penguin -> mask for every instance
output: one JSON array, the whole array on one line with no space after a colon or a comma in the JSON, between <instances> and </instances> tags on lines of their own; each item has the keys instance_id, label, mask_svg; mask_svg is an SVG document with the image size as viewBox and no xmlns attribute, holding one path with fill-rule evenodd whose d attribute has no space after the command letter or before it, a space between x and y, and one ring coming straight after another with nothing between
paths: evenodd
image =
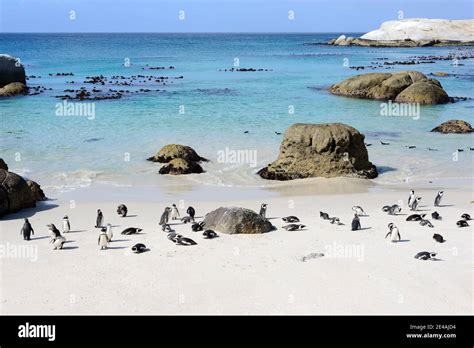
<instances>
[{"instance_id":1,"label":"penguin","mask_svg":"<svg viewBox=\"0 0 474 348\"><path fill-rule=\"evenodd\" d=\"M351 224L351 230L353 231L360 230L361 228L360 220L357 214L354 214L354 217Z\"/></svg>"},{"instance_id":2,"label":"penguin","mask_svg":"<svg viewBox=\"0 0 474 348\"><path fill-rule=\"evenodd\" d=\"M30 235L34 235L34 231L28 219L26 218L24 218L24 223L20 232L20 235L22 235L24 239L25 240L29 241L30 239Z\"/></svg>"},{"instance_id":3,"label":"penguin","mask_svg":"<svg viewBox=\"0 0 474 348\"><path fill-rule=\"evenodd\" d=\"M264 203L262 204L261 205L261 206L259 214L262 218L266 219L266 215L267 205L268 204Z\"/></svg>"},{"instance_id":4,"label":"penguin","mask_svg":"<svg viewBox=\"0 0 474 348\"><path fill-rule=\"evenodd\" d=\"M187 209L186 213L191 217L192 221L194 221L195 213L195 209L191 206L190 205Z\"/></svg>"},{"instance_id":5,"label":"penguin","mask_svg":"<svg viewBox=\"0 0 474 348\"><path fill-rule=\"evenodd\" d=\"M388 212L391 207L392 206L386 205L382 207L382 211L384 212Z\"/></svg>"},{"instance_id":6,"label":"penguin","mask_svg":"<svg viewBox=\"0 0 474 348\"><path fill-rule=\"evenodd\" d=\"M193 220L190 216L186 216L182 218L181 221L182 222L186 224L187 223L189 223L193 221Z\"/></svg>"},{"instance_id":7,"label":"penguin","mask_svg":"<svg viewBox=\"0 0 474 348\"><path fill-rule=\"evenodd\" d=\"M332 217L331 219L330 217L330 222L331 224L335 224L340 225L341 223L340 224L340 219L337 217Z\"/></svg>"},{"instance_id":8,"label":"penguin","mask_svg":"<svg viewBox=\"0 0 474 348\"><path fill-rule=\"evenodd\" d=\"M189 238L184 237L181 235L177 235L176 238L176 244L180 245L189 246L193 245L197 245L197 243L193 240Z\"/></svg>"},{"instance_id":9,"label":"penguin","mask_svg":"<svg viewBox=\"0 0 474 348\"><path fill-rule=\"evenodd\" d=\"M96 223L95 227L97 228L101 228L103 223L103 214L99 208L97 211Z\"/></svg>"},{"instance_id":10,"label":"penguin","mask_svg":"<svg viewBox=\"0 0 474 348\"><path fill-rule=\"evenodd\" d=\"M51 238L50 243L54 243L54 242L56 239L61 237L61 235L59 231L54 224L48 224L47 227L49 228L50 238Z\"/></svg>"},{"instance_id":11,"label":"penguin","mask_svg":"<svg viewBox=\"0 0 474 348\"><path fill-rule=\"evenodd\" d=\"M128 227L130 228L127 228L120 233L123 235L127 235L136 234L142 231L144 229L132 227Z\"/></svg>"},{"instance_id":12,"label":"penguin","mask_svg":"<svg viewBox=\"0 0 474 348\"><path fill-rule=\"evenodd\" d=\"M443 196L444 192L445 191L439 191L436 196L435 198L434 205L435 207L439 207L439 205Z\"/></svg>"},{"instance_id":13,"label":"penguin","mask_svg":"<svg viewBox=\"0 0 474 348\"><path fill-rule=\"evenodd\" d=\"M53 242L53 250L59 250L63 248L63 244L64 244L66 240L63 236L58 236Z\"/></svg>"},{"instance_id":14,"label":"penguin","mask_svg":"<svg viewBox=\"0 0 474 348\"><path fill-rule=\"evenodd\" d=\"M300 222L299 218L295 216L286 216L288 217L284 217L281 219L285 222L290 223Z\"/></svg>"},{"instance_id":15,"label":"penguin","mask_svg":"<svg viewBox=\"0 0 474 348\"><path fill-rule=\"evenodd\" d=\"M434 240L439 243L444 243L446 240L439 234L434 234L433 237Z\"/></svg>"},{"instance_id":16,"label":"penguin","mask_svg":"<svg viewBox=\"0 0 474 348\"><path fill-rule=\"evenodd\" d=\"M353 206L352 209L358 216L367 216L367 215L364 211L362 207L358 206Z\"/></svg>"},{"instance_id":17,"label":"penguin","mask_svg":"<svg viewBox=\"0 0 474 348\"><path fill-rule=\"evenodd\" d=\"M70 223L68 219L68 216L64 216L63 219L62 225L63 231L63 233L67 233L70 232Z\"/></svg>"},{"instance_id":18,"label":"penguin","mask_svg":"<svg viewBox=\"0 0 474 348\"><path fill-rule=\"evenodd\" d=\"M106 227L106 231L108 242L111 242L113 237L113 233L112 226L109 222Z\"/></svg>"},{"instance_id":19,"label":"penguin","mask_svg":"<svg viewBox=\"0 0 474 348\"><path fill-rule=\"evenodd\" d=\"M203 231L203 226L204 228L205 223L203 220L202 222L196 223L195 223L192 225L191 226L192 231L194 232Z\"/></svg>"},{"instance_id":20,"label":"penguin","mask_svg":"<svg viewBox=\"0 0 474 348\"><path fill-rule=\"evenodd\" d=\"M422 220L425 216L426 214L413 214L409 216L406 219L406 221L418 221Z\"/></svg>"},{"instance_id":21,"label":"penguin","mask_svg":"<svg viewBox=\"0 0 474 348\"><path fill-rule=\"evenodd\" d=\"M203 232L203 234L204 238L208 239L212 239L218 237L217 233L215 231L211 230L207 230Z\"/></svg>"},{"instance_id":22,"label":"penguin","mask_svg":"<svg viewBox=\"0 0 474 348\"><path fill-rule=\"evenodd\" d=\"M415 256L416 259L425 260L436 260L435 257L437 254L433 252L422 251L422 252L417 253Z\"/></svg>"},{"instance_id":23,"label":"penguin","mask_svg":"<svg viewBox=\"0 0 474 348\"><path fill-rule=\"evenodd\" d=\"M467 221L470 220L471 220L471 216L469 214L465 213L461 215L461 218Z\"/></svg>"},{"instance_id":24,"label":"penguin","mask_svg":"<svg viewBox=\"0 0 474 348\"><path fill-rule=\"evenodd\" d=\"M159 225L167 224L168 223L171 210L171 208L170 207L166 207L160 219Z\"/></svg>"},{"instance_id":25,"label":"penguin","mask_svg":"<svg viewBox=\"0 0 474 348\"><path fill-rule=\"evenodd\" d=\"M176 243L176 238L178 235L174 232L170 232L169 234L168 232L167 238L171 241L175 243Z\"/></svg>"},{"instance_id":26,"label":"penguin","mask_svg":"<svg viewBox=\"0 0 474 348\"><path fill-rule=\"evenodd\" d=\"M136 253L140 253L144 252L148 250L145 245L141 243L138 243L131 247L132 252Z\"/></svg>"},{"instance_id":27,"label":"penguin","mask_svg":"<svg viewBox=\"0 0 474 348\"><path fill-rule=\"evenodd\" d=\"M282 227L282 228L288 231L292 231L301 230L305 228L307 226L300 224L290 224L288 225Z\"/></svg>"},{"instance_id":28,"label":"penguin","mask_svg":"<svg viewBox=\"0 0 474 348\"><path fill-rule=\"evenodd\" d=\"M439 213L435 211L435 213L434 211L431 215L433 219L438 220L442 220L442 218L439 214Z\"/></svg>"},{"instance_id":29,"label":"penguin","mask_svg":"<svg viewBox=\"0 0 474 348\"><path fill-rule=\"evenodd\" d=\"M413 202L411 206L411 210L414 211L416 211L419 203L421 201L421 197L416 197Z\"/></svg>"},{"instance_id":30,"label":"penguin","mask_svg":"<svg viewBox=\"0 0 474 348\"><path fill-rule=\"evenodd\" d=\"M388 206L384 206L382 210L386 212L390 215L396 215L401 212L401 208L400 206L395 204L396 205Z\"/></svg>"},{"instance_id":31,"label":"penguin","mask_svg":"<svg viewBox=\"0 0 474 348\"><path fill-rule=\"evenodd\" d=\"M469 225L466 220L460 220L455 224L459 227L465 227L469 226Z\"/></svg>"},{"instance_id":32,"label":"penguin","mask_svg":"<svg viewBox=\"0 0 474 348\"><path fill-rule=\"evenodd\" d=\"M329 220L330 218L328 214L320 211L320 218L324 219L325 220Z\"/></svg>"},{"instance_id":33,"label":"penguin","mask_svg":"<svg viewBox=\"0 0 474 348\"><path fill-rule=\"evenodd\" d=\"M385 237L386 239L389 235L391 237L391 241L393 242L397 242L401 240L401 236L399 231L397 227L392 223L391 222L388 226L389 230Z\"/></svg>"},{"instance_id":34,"label":"penguin","mask_svg":"<svg viewBox=\"0 0 474 348\"><path fill-rule=\"evenodd\" d=\"M100 250L104 250L107 249L108 241L109 241L107 233L107 228L105 227L104 226L101 230L101 231L98 238L98 245L100 246Z\"/></svg>"},{"instance_id":35,"label":"penguin","mask_svg":"<svg viewBox=\"0 0 474 348\"><path fill-rule=\"evenodd\" d=\"M177 204L172 204L171 213L171 218L172 220L176 220L179 219L180 213L179 215L179 211L176 205Z\"/></svg>"},{"instance_id":36,"label":"penguin","mask_svg":"<svg viewBox=\"0 0 474 348\"><path fill-rule=\"evenodd\" d=\"M128 212L128 208L123 204L120 204L117 209L117 214L121 216L122 217L126 217Z\"/></svg>"},{"instance_id":37,"label":"penguin","mask_svg":"<svg viewBox=\"0 0 474 348\"><path fill-rule=\"evenodd\" d=\"M410 209L415 199L415 194L414 190L411 190L409 196L407 204Z\"/></svg>"},{"instance_id":38,"label":"penguin","mask_svg":"<svg viewBox=\"0 0 474 348\"><path fill-rule=\"evenodd\" d=\"M433 228L434 227L430 221L426 219L423 219L419 221L419 224L422 226L427 226L431 228Z\"/></svg>"},{"instance_id":39,"label":"penguin","mask_svg":"<svg viewBox=\"0 0 474 348\"><path fill-rule=\"evenodd\" d=\"M170 227L170 225L169 224L163 224L162 227L162 231L170 233L169 232L175 231Z\"/></svg>"}]
</instances>

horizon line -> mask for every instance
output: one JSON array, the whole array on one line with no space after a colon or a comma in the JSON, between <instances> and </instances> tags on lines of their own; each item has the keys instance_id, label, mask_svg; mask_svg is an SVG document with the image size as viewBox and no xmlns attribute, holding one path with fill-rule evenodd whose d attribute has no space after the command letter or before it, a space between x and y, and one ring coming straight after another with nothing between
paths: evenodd
<instances>
[{"instance_id":1,"label":"horizon line","mask_svg":"<svg viewBox=\"0 0 474 348\"><path fill-rule=\"evenodd\" d=\"M132 31L128 32L107 32L103 31L97 32L37 32L9 32L1 31L0 34L64 34L331 34L350 33L357 34L366 32L351 31L341 32L343 31L313 32L302 31L286 32L279 32L275 31L269 32L205 32L178 32L180 31L172 32L136 32Z\"/></svg>"}]
</instances>

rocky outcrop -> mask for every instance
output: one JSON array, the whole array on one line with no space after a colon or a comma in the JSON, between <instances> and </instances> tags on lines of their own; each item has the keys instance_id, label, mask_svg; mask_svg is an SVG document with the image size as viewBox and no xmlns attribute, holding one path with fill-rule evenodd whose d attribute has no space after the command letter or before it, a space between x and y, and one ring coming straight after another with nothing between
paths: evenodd
<instances>
[{"instance_id":1,"label":"rocky outcrop","mask_svg":"<svg viewBox=\"0 0 474 348\"><path fill-rule=\"evenodd\" d=\"M30 180L28 180L26 181L32 193L35 200L36 201L43 201L47 200L47 198L40 186L39 184L34 181Z\"/></svg>"},{"instance_id":2,"label":"rocky outcrop","mask_svg":"<svg viewBox=\"0 0 474 348\"><path fill-rule=\"evenodd\" d=\"M405 102L425 104L437 104L446 103L450 101L449 97L442 87L441 83L435 79L430 79L425 75L416 71L402 71L395 73L372 73L357 75L335 84L330 87L330 92L337 95L368 99L389 100L393 100L397 102Z\"/></svg>"},{"instance_id":3,"label":"rocky outcrop","mask_svg":"<svg viewBox=\"0 0 474 348\"><path fill-rule=\"evenodd\" d=\"M204 219L204 227L207 229L212 229L222 233L233 234L259 234L271 231L275 228L270 222L255 212L249 209L237 207L221 207L207 214Z\"/></svg>"},{"instance_id":4,"label":"rocky outcrop","mask_svg":"<svg viewBox=\"0 0 474 348\"><path fill-rule=\"evenodd\" d=\"M359 38L347 38L343 35L330 41L328 44L344 46L350 45L374 47L416 47L439 46L464 45L474 45L474 20L455 20L433 19L403 19L405 20L383 22L379 29L370 32L363 35Z\"/></svg>"},{"instance_id":5,"label":"rocky outcrop","mask_svg":"<svg viewBox=\"0 0 474 348\"><path fill-rule=\"evenodd\" d=\"M1 158L0 159L0 169L7 170L8 170L8 166L5 161Z\"/></svg>"},{"instance_id":6,"label":"rocky outcrop","mask_svg":"<svg viewBox=\"0 0 474 348\"><path fill-rule=\"evenodd\" d=\"M25 84L19 82L16 82L8 84L5 86L0 88L0 97L7 97L19 95L26 95L27 93L27 88Z\"/></svg>"},{"instance_id":7,"label":"rocky outcrop","mask_svg":"<svg viewBox=\"0 0 474 348\"><path fill-rule=\"evenodd\" d=\"M0 87L3 87L9 84L16 82L26 85L26 77L24 68L22 64L15 58L11 56L2 54L0 57Z\"/></svg>"},{"instance_id":8,"label":"rocky outcrop","mask_svg":"<svg viewBox=\"0 0 474 348\"><path fill-rule=\"evenodd\" d=\"M347 176L363 178L375 178L378 174L376 168L368 159L368 153L364 143L364 135L353 127L340 123L330 123L328 124L293 124L285 133L284 139L280 147L280 152L277 160L262 169L258 173L262 178L272 180L288 180L313 177L330 177Z\"/></svg>"},{"instance_id":9,"label":"rocky outcrop","mask_svg":"<svg viewBox=\"0 0 474 348\"><path fill-rule=\"evenodd\" d=\"M157 162L162 163L167 163L174 159L179 158L185 159L185 160L197 162L202 161L207 161L206 159L201 157L197 154L195 150L188 146L177 144L169 144L160 149L154 156L148 158L149 161Z\"/></svg>"},{"instance_id":10,"label":"rocky outcrop","mask_svg":"<svg viewBox=\"0 0 474 348\"><path fill-rule=\"evenodd\" d=\"M432 132L449 133L469 133L474 132L474 130L471 125L467 122L463 120L450 120L443 123L431 130Z\"/></svg>"},{"instance_id":11,"label":"rocky outcrop","mask_svg":"<svg viewBox=\"0 0 474 348\"><path fill-rule=\"evenodd\" d=\"M188 160L181 158L175 158L168 163L161 167L158 174L165 174L176 175L191 174L195 173L198 174L203 172L203 170L199 163Z\"/></svg>"}]
</instances>

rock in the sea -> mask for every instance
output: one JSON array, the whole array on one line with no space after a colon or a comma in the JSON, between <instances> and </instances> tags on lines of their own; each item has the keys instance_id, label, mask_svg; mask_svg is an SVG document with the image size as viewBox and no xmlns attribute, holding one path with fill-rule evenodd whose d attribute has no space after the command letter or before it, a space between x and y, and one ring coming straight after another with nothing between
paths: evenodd
<instances>
[{"instance_id":1,"label":"rock in the sea","mask_svg":"<svg viewBox=\"0 0 474 348\"><path fill-rule=\"evenodd\" d=\"M469 133L474 132L474 130L471 125L467 122L463 120L449 120L432 129L432 132L449 133Z\"/></svg>"},{"instance_id":2,"label":"rock in the sea","mask_svg":"<svg viewBox=\"0 0 474 348\"><path fill-rule=\"evenodd\" d=\"M24 208L34 207L36 201L32 191L26 181L20 176L6 170L0 169L0 196L1 200L0 207L0 216L5 215L3 214L16 212Z\"/></svg>"},{"instance_id":3,"label":"rock in the sea","mask_svg":"<svg viewBox=\"0 0 474 348\"><path fill-rule=\"evenodd\" d=\"M28 180L26 181L28 185L29 186L35 200L38 201L43 201L47 200L47 198L40 186L39 184L31 180Z\"/></svg>"},{"instance_id":4,"label":"rock in the sea","mask_svg":"<svg viewBox=\"0 0 474 348\"><path fill-rule=\"evenodd\" d=\"M19 61L19 60L9 55L1 54L0 57L0 88L11 83L18 82L26 85L26 78L25 71L23 65Z\"/></svg>"},{"instance_id":5,"label":"rock in the sea","mask_svg":"<svg viewBox=\"0 0 474 348\"><path fill-rule=\"evenodd\" d=\"M207 214L204 219L206 229L212 229L222 233L233 234L259 234L271 231L275 228L270 222L252 210L238 207L221 207Z\"/></svg>"},{"instance_id":6,"label":"rock in the sea","mask_svg":"<svg viewBox=\"0 0 474 348\"><path fill-rule=\"evenodd\" d=\"M286 132L280 148L278 159L257 173L263 178L273 180L288 180L313 177L330 177L347 176L363 178L374 178L378 175L376 167L369 161L367 150L364 143L364 135L353 127L340 123L331 123L327 124L293 124Z\"/></svg>"},{"instance_id":7,"label":"rock in the sea","mask_svg":"<svg viewBox=\"0 0 474 348\"><path fill-rule=\"evenodd\" d=\"M18 82L15 82L8 84L3 87L0 88L0 97L7 97L19 95L26 95L27 91L27 88L25 84Z\"/></svg>"},{"instance_id":8,"label":"rock in the sea","mask_svg":"<svg viewBox=\"0 0 474 348\"><path fill-rule=\"evenodd\" d=\"M1 158L0 159L0 169L7 170L8 170L8 166L5 161Z\"/></svg>"},{"instance_id":9,"label":"rock in the sea","mask_svg":"<svg viewBox=\"0 0 474 348\"><path fill-rule=\"evenodd\" d=\"M195 150L188 146L177 144L169 144L160 149L156 154L148 159L150 161L162 163L167 163L174 159L181 158L190 161L198 162L201 161L207 161L206 159L201 157L197 154Z\"/></svg>"},{"instance_id":10,"label":"rock in the sea","mask_svg":"<svg viewBox=\"0 0 474 348\"><path fill-rule=\"evenodd\" d=\"M170 161L166 164L161 167L159 171L159 174L182 175L185 174L191 174L195 173L198 174L203 172L203 170L199 163L181 158L175 158Z\"/></svg>"},{"instance_id":11,"label":"rock in the sea","mask_svg":"<svg viewBox=\"0 0 474 348\"><path fill-rule=\"evenodd\" d=\"M434 104L447 103L450 99L438 80L434 79L430 79L425 75L416 71L402 71L395 73L372 73L357 75L335 84L330 87L330 92L337 95L368 99L390 100L394 100L398 102L406 102L426 104Z\"/></svg>"}]
</instances>

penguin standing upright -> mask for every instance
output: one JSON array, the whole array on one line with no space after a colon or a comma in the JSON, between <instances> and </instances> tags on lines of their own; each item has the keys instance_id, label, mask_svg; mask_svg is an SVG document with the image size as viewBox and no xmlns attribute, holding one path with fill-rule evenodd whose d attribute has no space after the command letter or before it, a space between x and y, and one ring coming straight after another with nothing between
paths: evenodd
<instances>
[{"instance_id":1,"label":"penguin standing upright","mask_svg":"<svg viewBox=\"0 0 474 348\"><path fill-rule=\"evenodd\" d=\"M112 225L109 223L108 222L106 229L106 231L109 243L111 240L112 242L113 234Z\"/></svg>"},{"instance_id":2,"label":"penguin standing upright","mask_svg":"<svg viewBox=\"0 0 474 348\"><path fill-rule=\"evenodd\" d=\"M108 241L107 229L108 228L104 227L102 228L98 238L98 245L100 246L100 250L102 250L107 249Z\"/></svg>"},{"instance_id":3,"label":"penguin standing upright","mask_svg":"<svg viewBox=\"0 0 474 348\"><path fill-rule=\"evenodd\" d=\"M34 236L34 231L28 219L26 218L24 218L24 223L21 230L20 234L23 235L24 240L30 241L30 235L33 234Z\"/></svg>"},{"instance_id":4,"label":"penguin standing upright","mask_svg":"<svg viewBox=\"0 0 474 348\"><path fill-rule=\"evenodd\" d=\"M445 191L439 191L436 196L435 198L434 205L435 207L439 207L439 205L443 196L444 192Z\"/></svg>"},{"instance_id":5,"label":"penguin standing upright","mask_svg":"<svg viewBox=\"0 0 474 348\"><path fill-rule=\"evenodd\" d=\"M261 206L259 213L259 214L262 218L266 219L266 215L267 205L266 203L263 203Z\"/></svg>"},{"instance_id":6,"label":"penguin standing upright","mask_svg":"<svg viewBox=\"0 0 474 348\"><path fill-rule=\"evenodd\" d=\"M415 194L414 190L411 190L409 195L408 202L408 206L410 209L413 203L415 198Z\"/></svg>"},{"instance_id":7,"label":"penguin standing upright","mask_svg":"<svg viewBox=\"0 0 474 348\"><path fill-rule=\"evenodd\" d=\"M192 221L196 221L194 220L195 214L195 209L191 206L190 205L187 209L186 213L191 217Z\"/></svg>"},{"instance_id":8,"label":"penguin standing upright","mask_svg":"<svg viewBox=\"0 0 474 348\"><path fill-rule=\"evenodd\" d=\"M411 210L414 211L416 211L419 203L421 201L421 197L416 197L413 202L411 206Z\"/></svg>"},{"instance_id":9,"label":"penguin standing upright","mask_svg":"<svg viewBox=\"0 0 474 348\"><path fill-rule=\"evenodd\" d=\"M70 223L68 219L68 216L64 216L63 219L62 225L63 229L63 233L67 233L70 232Z\"/></svg>"},{"instance_id":10,"label":"penguin standing upright","mask_svg":"<svg viewBox=\"0 0 474 348\"><path fill-rule=\"evenodd\" d=\"M171 218L172 220L176 220L179 219L180 213L179 215L179 211L176 205L177 204L172 204L171 213Z\"/></svg>"},{"instance_id":11,"label":"penguin standing upright","mask_svg":"<svg viewBox=\"0 0 474 348\"><path fill-rule=\"evenodd\" d=\"M161 216L160 220L159 225L163 225L168 223L169 219L169 214L170 216L171 209L170 207L166 207L162 215Z\"/></svg>"},{"instance_id":12,"label":"penguin standing upright","mask_svg":"<svg viewBox=\"0 0 474 348\"><path fill-rule=\"evenodd\" d=\"M50 229L49 230L51 241L49 242L53 243L57 238L61 237L60 231L58 230L54 224L49 224L46 226Z\"/></svg>"},{"instance_id":13,"label":"penguin standing upright","mask_svg":"<svg viewBox=\"0 0 474 348\"><path fill-rule=\"evenodd\" d=\"M388 226L389 230L385 237L386 238L389 236L391 236L391 241L393 242L397 242L401 240L400 232L399 231L397 227L392 223L391 222Z\"/></svg>"},{"instance_id":14,"label":"penguin standing upright","mask_svg":"<svg viewBox=\"0 0 474 348\"><path fill-rule=\"evenodd\" d=\"M357 214L354 214L354 217L351 224L351 230L353 231L360 230L361 228L360 220Z\"/></svg>"},{"instance_id":15,"label":"penguin standing upright","mask_svg":"<svg viewBox=\"0 0 474 348\"><path fill-rule=\"evenodd\" d=\"M103 224L103 215L100 209L98 209L97 212L96 223L95 227L97 228L101 228Z\"/></svg>"}]
</instances>

